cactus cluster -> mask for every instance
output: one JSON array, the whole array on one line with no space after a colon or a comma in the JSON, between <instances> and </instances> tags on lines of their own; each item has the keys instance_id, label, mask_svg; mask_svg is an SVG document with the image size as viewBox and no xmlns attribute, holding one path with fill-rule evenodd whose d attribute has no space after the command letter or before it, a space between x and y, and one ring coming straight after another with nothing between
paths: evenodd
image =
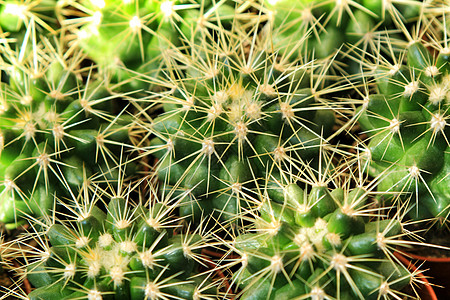
<instances>
[{"instance_id":1,"label":"cactus cluster","mask_svg":"<svg viewBox=\"0 0 450 300\"><path fill-rule=\"evenodd\" d=\"M368 171L372 176L382 178L379 187L380 192L402 193L403 204L406 198L411 199L410 204L415 207L413 217L421 219L438 218L444 221L448 218L450 201L450 166L449 129L448 125L449 111L449 52L446 44L435 39L427 42L423 36L416 37L406 30L409 37L405 42L399 44L405 47L397 53L392 52L374 66L371 76L375 81L376 90L367 97L360 109L359 123L363 131L369 136L368 149L365 158L370 160Z\"/></svg>"},{"instance_id":2,"label":"cactus cluster","mask_svg":"<svg viewBox=\"0 0 450 300\"><path fill-rule=\"evenodd\" d=\"M157 157L156 171L160 180L187 191L195 198L195 205L207 213L213 210L220 213L222 219L231 219L246 206L256 181L267 176L280 177L280 171L306 165L317 166L320 145L330 136L335 122L334 105L327 94L340 89L331 84L322 88L320 80L315 78L315 66L302 64L297 61L280 61L279 53L256 41L256 36L247 35L237 38L227 35L210 49L205 49L205 44L189 44L191 53L187 54L174 50L168 65L167 77L161 80L169 90L162 94L153 94L144 99L137 99L136 104L146 112L152 109L163 109L156 118L144 118L141 130L153 135L149 145L139 145L142 150ZM193 212L186 210L190 216Z\"/></svg>"},{"instance_id":3,"label":"cactus cluster","mask_svg":"<svg viewBox=\"0 0 450 300\"><path fill-rule=\"evenodd\" d=\"M26 299L148 299L209 299L208 296L217 296L217 287L220 282L213 281L209 273L199 274L198 269L208 265L200 253L206 242L200 227L191 232L187 231L173 215L173 211L177 206L177 202L168 203L172 194L162 195L157 200L133 199L133 186L116 193L97 187L96 192L83 191L70 202L63 222L56 211L35 223L30 231L8 245L8 253L6 257L20 253L24 256L26 263L22 268L23 273L35 288ZM156 190L150 190L148 197L155 197ZM106 213L101 207L106 202ZM34 243L40 247L29 248Z\"/></svg>"},{"instance_id":4,"label":"cactus cluster","mask_svg":"<svg viewBox=\"0 0 450 300\"><path fill-rule=\"evenodd\" d=\"M401 264L395 253L417 244L415 231L406 226L411 218L447 220L450 210L450 145L449 141L450 57L447 29L447 12L439 1L305 0L301 1L267 0L62 0L0 1L0 221L21 234L12 238L7 231L0 230L0 267L14 277L13 287L0 287L7 295L23 299L133 299L262 299L418 299L415 286L422 283L418 273Z\"/></svg>"},{"instance_id":5,"label":"cactus cluster","mask_svg":"<svg viewBox=\"0 0 450 300\"><path fill-rule=\"evenodd\" d=\"M392 248L408 242L403 239L403 228L398 218L383 218L384 212L370 207L369 196L371 192L362 187L351 188L347 181L344 186L329 189L325 184L315 184L304 190L294 183L283 186L284 199L271 199L267 193L262 193L259 204L247 226L228 243L233 258L224 259L224 267L233 270L233 283L241 299L392 299L398 297L404 287L416 280L416 276L398 261L393 254Z\"/></svg>"},{"instance_id":6,"label":"cactus cluster","mask_svg":"<svg viewBox=\"0 0 450 300\"><path fill-rule=\"evenodd\" d=\"M396 23L401 22L404 26L408 26L419 17L423 10L428 4L421 1L383 1L379 0L357 1L323 0L309 1L265 0L262 9L266 12L269 30L275 30L275 40L278 47L286 47L295 51L297 56L303 56L304 52L292 49L298 35L310 34L306 43L307 52L312 57L322 59L329 59L334 58L332 70L338 74L359 75L361 62L373 59L372 55L378 53L377 45L382 36L383 31L395 34L396 28ZM350 52L357 51L360 55L355 59Z\"/></svg>"}]
</instances>

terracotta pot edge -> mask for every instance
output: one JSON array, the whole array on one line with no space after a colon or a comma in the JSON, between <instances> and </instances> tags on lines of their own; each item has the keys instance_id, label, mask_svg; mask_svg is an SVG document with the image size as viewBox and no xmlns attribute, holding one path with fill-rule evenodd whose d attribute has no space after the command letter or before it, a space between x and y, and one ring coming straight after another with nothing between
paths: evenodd
<instances>
[{"instance_id":1,"label":"terracotta pot edge","mask_svg":"<svg viewBox=\"0 0 450 300\"><path fill-rule=\"evenodd\" d=\"M417 277L421 280L423 284L422 286L425 293L428 294L428 300L438 300L438 299L434 290L431 284L427 279L422 273L423 272L418 272ZM413 262L412 263L411 258L415 259L412 254L411 257L409 253L395 251L393 254L398 259L406 266L413 271L417 271L418 269ZM409 257L406 256L410 256L410 258Z\"/></svg>"}]
</instances>

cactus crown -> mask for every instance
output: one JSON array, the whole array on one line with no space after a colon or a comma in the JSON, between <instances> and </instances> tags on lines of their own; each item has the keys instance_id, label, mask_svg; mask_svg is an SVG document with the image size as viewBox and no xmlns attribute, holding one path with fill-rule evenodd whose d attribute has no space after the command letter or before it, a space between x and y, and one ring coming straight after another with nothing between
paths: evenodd
<instances>
[{"instance_id":1,"label":"cactus crown","mask_svg":"<svg viewBox=\"0 0 450 300\"><path fill-rule=\"evenodd\" d=\"M36 288L28 297L32 299L46 298L57 294L65 299L83 298L94 299L107 299L111 297L126 297L132 299L150 299L175 298L180 295L190 298L203 299L217 295L217 286L221 282L213 281L210 273L199 273L199 268L206 265L201 251L208 243L201 226L193 231L182 227L181 219L174 217L173 211L184 196L173 200L171 193L159 197L157 192L151 185L147 201L142 194L137 205L132 199L134 195L139 195L135 190L136 185L125 188L118 193L114 190L104 190L100 187L95 186L95 192L85 191L74 197L67 207L68 211L64 213L55 212L51 215L47 215L41 220L31 219L31 231L9 244L7 254L2 254L5 259L22 254L27 263L21 267L23 273ZM100 208L106 204L106 213ZM37 244L32 249L27 245Z\"/></svg>"}]
</instances>

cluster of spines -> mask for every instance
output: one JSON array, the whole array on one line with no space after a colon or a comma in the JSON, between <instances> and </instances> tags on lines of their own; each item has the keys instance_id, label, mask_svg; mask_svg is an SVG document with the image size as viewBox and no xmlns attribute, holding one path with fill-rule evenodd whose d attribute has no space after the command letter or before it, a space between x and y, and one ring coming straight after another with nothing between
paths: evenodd
<instances>
[{"instance_id":1,"label":"cluster of spines","mask_svg":"<svg viewBox=\"0 0 450 300\"><path fill-rule=\"evenodd\" d=\"M374 80L367 83L366 92L373 88L376 92L368 94L360 110L359 124L369 137L366 159L370 161L368 170L371 175L382 177L379 187L380 191L403 194L395 197L391 196L384 197L396 200L404 199L399 204L406 205L406 199L411 199L410 204L415 206L413 217L419 219L436 218L445 221L448 217L449 198L447 189L449 174L448 166L449 140L448 112L449 108L448 99L448 58L446 38L440 43L434 32L430 33L431 41L426 41L424 36L418 34L420 30L425 30L434 25L428 22L418 23L415 30L411 31L398 24L405 36L406 42L391 39L383 48L387 50L379 54L376 65L371 65L371 70L366 76ZM443 34L447 36L446 29ZM397 47L403 47L402 51Z\"/></svg>"},{"instance_id":2,"label":"cluster of spines","mask_svg":"<svg viewBox=\"0 0 450 300\"><path fill-rule=\"evenodd\" d=\"M28 299L45 299L53 297L60 297L66 299L180 299L207 299L218 297L218 286L222 283L212 278L212 272L200 272L200 268L207 270L206 260L202 253L208 240L201 226L194 230L189 230L189 226L183 227L182 220L174 215L174 211L177 207L183 196L174 199L172 193L168 191L161 194L151 186L146 199L134 189L143 182L126 188L116 187L118 190L103 189L98 186L93 191L85 190L68 202L67 212L56 212L34 220L29 232L2 247L2 256L7 263L21 255L26 263L17 271L21 271L36 289L28 295ZM122 185L121 181L110 185ZM106 205L106 213L100 208ZM133 195L141 199L133 199Z\"/></svg>"},{"instance_id":3,"label":"cluster of spines","mask_svg":"<svg viewBox=\"0 0 450 300\"><path fill-rule=\"evenodd\" d=\"M408 26L419 17L428 4L420 1L411 1L406 4L401 1L308 1L291 2L283 0L279 1L265 0L261 9L267 14L268 26L274 29L275 40L279 43L279 47L293 48L296 36L310 34L307 40L304 44L309 55L322 59L333 59L332 70L339 75L343 73L349 75L357 76L360 72L360 60L371 60L371 54L376 53L376 46L380 38L380 32L391 32L396 30L395 24L399 22ZM349 53L356 49L362 50L363 55L356 60L352 59ZM297 56L303 56L304 52L293 49Z\"/></svg>"},{"instance_id":4,"label":"cluster of spines","mask_svg":"<svg viewBox=\"0 0 450 300\"><path fill-rule=\"evenodd\" d=\"M75 56L72 61L63 56L51 41L45 40L44 44L37 44L46 48L34 54L25 61L18 63L14 59L20 54L6 50L9 55L2 64L6 74L5 81L1 83L2 103L0 134L1 150L2 210L9 214L1 217L4 223L13 223L18 220L12 208L22 213L32 211L39 213L33 206L38 205L43 209L52 207L54 193L68 196L61 184L65 176L72 186L81 186L83 179L83 166L88 176L105 172L119 164L120 151L127 151L129 142L128 132L133 120L120 111L119 98L110 95L104 87L102 80L93 80L88 76L86 83L77 77L79 57ZM36 61L39 74L33 75L34 68L26 63ZM22 200L36 198L27 204Z\"/></svg>"},{"instance_id":5,"label":"cluster of spines","mask_svg":"<svg viewBox=\"0 0 450 300\"><path fill-rule=\"evenodd\" d=\"M325 184L307 185L305 191L296 183L279 186L283 191L284 197L276 199L269 198L269 191L261 189L258 199L260 201L245 218L246 226L237 231L229 231L231 239L218 245L218 249L226 253L218 265L232 274L230 293L237 293L241 299L388 299L403 296L401 289L414 282L419 282L417 274L409 270L392 254L402 246L412 243L406 237L400 215L386 219L387 210L372 208L369 201L372 192L363 187L350 188L349 181L344 181L344 185L331 189ZM331 179L338 185L339 180L337 176Z\"/></svg>"},{"instance_id":6,"label":"cluster of spines","mask_svg":"<svg viewBox=\"0 0 450 300\"><path fill-rule=\"evenodd\" d=\"M70 43L71 51L80 46L87 55L96 62L101 74L113 77L112 81L122 87L126 85L126 90L147 87L147 82L161 84L170 91L165 94L153 94L143 99L132 99L140 118L137 132L145 132L144 136L154 134L159 138L151 141L149 147L142 147L141 140L135 141L139 145L135 148L145 156L151 154L159 157L160 163L156 168L160 181L169 182L168 190L173 190L169 198L177 203L175 211L182 214L183 219L195 215L197 224L203 221L202 215L209 213L208 205L200 205L213 198L212 205L215 209L217 218L235 221L239 220L238 232L245 232L248 222L255 222L255 227L248 226L249 230L273 233L278 232L280 220L274 216L274 211L281 207L281 215L285 216L285 208L293 209L285 202L284 196L278 200L280 204L257 200L258 186L263 178L282 183L285 171L301 172L313 169L309 166L317 163L319 144L328 144L326 131L330 131L332 123L328 124L328 130L309 115L311 111L316 112L328 111L334 105L328 94L345 90L337 85L328 87L338 76L324 76L331 64L312 61L308 52L311 46L302 39L297 43L288 38L281 37L283 30L274 33L270 27L274 24L267 22L268 26L263 29L266 34L265 39L259 40L259 28L255 29L254 35L242 30L238 38L223 31L221 19L218 12L222 7L216 3L207 14L216 17L211 28L197 32L198 27L182 26L188 22L200 25L204 25L196 16L197 5L185 7L196 15L190 19L189 14L175 13L174 9L176 5L171 1L161 2L173 11L171 16L187 17L177 25L173 20L169 21L168 38L163 37L166 31L158 32L158 40L151 36L163 27L161 21L156 28L150 20L158 15L144 9L141 19L140 2L130 3L118 1L87 1L83 2L61 1L57 3L61 13L57 18L72 33L76 33ZM277 249L277 254L258 249L254 251L256 264L270 265L247 280L242 280L245 297L250 295L252 289L262 287L265 292L268 285L271 289L276 285L280 285L280 291L274 291L274 296L291 295L300 291L291 289L291 282L306 284L303 297L327 298L333 295L338 298L357 297L371 296L376 294L382 297L394 296L398 292L390 289L389 285L397 280L391 281L368 292L362 289L349 274L358 268L364 274L374 275L367 268L356 265L360 258L355 258L351 255L347 257L340 252L332 255L323 251L318 242L312 246L320 250L314 257L322 262L329 261L328 265L324 264L321 272L316 272L315 277L302 279L298 278L292 282L288 278L298 266L287 272L284 265L292 266L291 262L283 261L281 253L284 249ZM37 159L38 174L51 172L62 183L77 177L85 179L86 176L61 175L60 169L66 162L60 162L60 156L66 152L66 141L54 142L56 150L53 154L39 152L33 158ZM95 39L90 41L86 31L108 32L108 27L115 28L120 32L117 36L125 38L112 41L111 48L118 49L118 59L109 56L105 59L97 52ZM158 283L151 284L147 279L140 280L147 285L140 289L141 295L143 290L150 299L159 297L157 290L174 286L181 288L188 283L183 279L179 284L171 281L178 275L168 279L162 279L170 267L161 271ZM327 10L330 14L323 24L333 23L334 19L338 28L343 22L343 14L360 6L355 1L339 1L341 6ZM109 274L97 283L106 289L121 287L120 278L121 270L117 268L109 268ZM144 50L143 44L152 38L154 43L161 43L170 48L170 55L163 55L156 60L158 65L146 62L146 58L153 55L160 56L159 49ZM114 170L118 160L107 148L100 147L96 137L97 149L103 149L103 158L107 164L103 177ZM329 236L333 249L337 248L338 241L341 237L333 236L323 228L324 224L319 218L313 225L308 223L307 227ZM95 289L91 295L84 289L75 283L75 288L80 288L79 293L68 297L107 297L119 290L105 292ZM305 26L299 30L315 36L318 32L323 33L319 18L312 17L312 28ZM42 228L52 228L55 222L66 228L59 228L64 232L83 229L75 228L73 221L58 221L52 220ZM65 134L66 129L83 124L83 120L78 123L71 123L61 130L55 130L55 126L46 132L47 135L72 137ZM115 255L121 251L128 252L122 235L118 234L116 244L108 254ZM23 34L26 48L30 46L35 58L40 50L36 45L36 40L27 43L25 39L33 36L33 32ZM321 203L321 198L311 203L303 203L296 208L305 213L315 209L315 204ZM58 100L61 96L60 84L55 91L55 80L50 78L52 89L45 93ZM112 117L110 112L95 110L99 117L113 124L120 119ZM121 22L112 21L102 17L102 9L107 15L113 7L114 16L121 17ZM316 129L306 129L313 139L305 140L300 137L301 129L295 125L306 128L312 126ZM233 263L249 263L245 255L232 243L232 249L242 256ZM120 131L126 132L129 126L122 124L111 132L110 125L106 126L110 135ZM400 17L393 4L388 10L395 22L400 22ZM133 61L124 61L132 48L139 58L137 63ZM73 240L68 244L72 248L77 248L77 242L82 248L87 240L82 238L78 241ZM155 119L147 116L160 110L161 103L166 113ZM80 90L77 85L62 94L75 94L89 89L85 88ZM397 279L402 284L411 279L412 275L406 272ZM273 42L272 37L289 40L288 44L281 45ZM179 48L180 42L174 37L174 33L182 35L185 45ZM109 215L114 210L112 207L119 197L109 197L115 199L107 206ZM35 59L28 65L21 66L21 70L27 68L36 70L41 68L32 64ZM315 239L315 233L304 230L303 234L309 239ZM94 103L99 106L113 98L106 97ZM311 190L326 190L326 185L320 183ZM243 235L252 242L257 241L259 234L252 236ZM175 165L187 162L187 168L177 170ZM270 122L268 127L277 132L268 131L259 123ZM104 186L94 186L90 185L91 191L104 190ZM15 54L21 59L28 53L24 50ZM124 143L112 140L110 144L128 147ZM131 219L119 217L122 225L126 225ZM236 157L228 161L224 159L232 151ZM161 77L155 79L150 77L155 69ZM159 74L159 66L167 62L164 72ZM296 97L300 97L298 107L291 106ZM313 9L321 8L324 4L319 3L311 7L311 16ZM42 271L27 271L31 278ZM64 18L74 12L81 18ZM394 263L388 263L394 269L405 269ZM29 83L24 83L25 94L29 94ZM109 40L107 33L102 33L100 40ZM258 22L266 22L264 14L260 14ZM137 207L132 206L130 216L138 212ZM214 173L214 163L223 170ZM352 292L345 291L345 280L350 287ZM222 46L216 39L227 42L227 47ZM53 263L62 263L61 259L53 257ZM30 100L21 95L17 102ZM286 258L295 251L287 248ZM30 134L21 134L19 139L26 139ZM263 83L254 80L262 74ZM261 105L258 101L263 98L268 104ZM364 53L369 57L374 54L364 49ZM243 38L243 42L234 43L234 39ZM44 250L49 245L44 242L40 245ZM54 273L54 265L50 265L49 273ZM116 69L126 71L121 74L114 73ZM387 251L382 244L376 243L379 248ZM305 93L298 89L305 87L309 90ZM205 291L211 291L207 280ZM267 292L262 297L272 296L272 292ZM276 120L270 123L271 118L278 114ZM277 277L281 272L286 281ZM51 180L45 179L45 189ZM305 220L317 218L305 215ZM67 272L69 278L73 270L69 268ZM101 235L103 240L107 240L108 235ZM279 103L272 108L271 103L275 104L277 98ZM330 284L337 278L339 284ZM253 93L246 89L252 85ZM222 87L228 89L230 93L222 91ZM85 141L86 136L75 139ZM39 224L39 219L29 219ZM6 53L14 53L10 47ZM29 169L25 171L17 177L22 177ZM316 102L310 107L306 106L311 102ZM242 103L246 109L239 110ZM258 148L255 139L260 139ZM104 53L110 53L111 49L106 49ZM322 57L335 58L327 54ZM438 120L435 125L444 124ZM169 292L166 297L175 296ZM183 126L187 126L182 131L178 130ZM34 80L33 75L26 80ZM399 124L391 124L393 129ZM104 140L100 138L100 144L104 144ZM289 188L298 189L293 184ZM203 163L207 162L206 166L197 165ZM260 279L270 278L269 282ZM103 47L108 43L99 43ZM68 57L59 57L65 61ZM143 118L147 118L146 122L141 122ZM19 209L23 212L27 213L26 209ZM65 219L71 213L63 215ZM53 198L58 193L51 193ZM29 195L23 194L24 200ZM29 241L25 238L20 243ZM168 189L162 188L164 194ZM47 41L44 45L52 45ZM168 59L161 63L162 58ZM347 243L341 250L348 247ZM52 74L44 76L51 78ZM30 128L26 123L24 128ZM73 166L79 163L71 162ZM70 186L65 182L65 188ZM399 273L392 271L391 275ZM281 288L281 283L287 283ZM255 81L258 86L254 89ZM217 130L223 127L224 131ZM266 142L271 143L270 148ZM57 292L61 291L60 285ZM107 65L112 62L112 66Z\"/></svg>"}]
</instances>

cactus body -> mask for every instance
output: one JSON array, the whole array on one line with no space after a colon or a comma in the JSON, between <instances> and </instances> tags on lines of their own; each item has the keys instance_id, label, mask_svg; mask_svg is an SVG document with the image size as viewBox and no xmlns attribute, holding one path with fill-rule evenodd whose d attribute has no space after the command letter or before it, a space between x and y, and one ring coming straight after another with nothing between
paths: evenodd
<instances>
[{"instance_id":1,"label":"cactus body","mask_svg":"<svg viewBox=\"0 0 450 300\"><path fill-rule=\"evenodd\" d=\"M369 101L361 108L360 127L370 135L369 147L371 164L368 172L373 176L379 176L383 179L378 187L380 191L404 193L403 199L412 195L411 205L417 205L421 217L437 217L446 219L450 202L448 186L448 175L449 129L447 124L449 105L447 98L448 90L447 83L449 74L446 68L447 62L443 59L444 53L439 54L434 58L422 41L418 40L409 44L405 52L406 62L390 67L380 67L378 71L377 82L379 94L374 94L369 97Z\"/></svg>"},{"instance_id":2,"label":"cactus body","mask_svg":"<svg viewBox=\"0 0 450 300\"><path fill-rule=\"evenodd\" d=\"M107 172L112 174L117 171L121 153L127 150L127 146L130 142L128 131L133 119L121 112L124 108L119 96L112 96L106 88L104 80L93 78L92 70L82 68L83 56L79 51L69 48L62 32L59 36L40 35L37 26L36 31L25 33L23 41L16 39L7 39L0 46L0 63L2 71L0 86L0 178L1 184L0 221L11 226L24 215L41 215L55 206L54 197L71 197L66 187L70 186L73 190L79 189L90 180ZM27 25L24 30L32 30L33 26ZM36 8L47 9L37 4Z\"/></svg>"},{"instance_id":3,"label":"cactus body","mask_svg":"<svg viewBox=\"0 0 450 300\"><path fill-rule=\"evenodd\" d=\"M148 101L154 106L162 103L163 113L142 125L154 135L146 151L159 159L156 169L159 179L183 190L189 191L194 198L207 215L212 207L221 220L232 220L251 204L252 191L256 181L269 175L280 176L280 171L292 168L298 171L303 164L317 165L320 144L331 134L335 119L331 105L326 98L328 89L314 90L308 81L310 74L307 66L299 65L295 62L278 63L278 55L265 48L259 49L254 44L249 52L243 45L248 37L242 41L231 38L224 44L220 43L215 46L224 48L213 53L204 48L204 43L213 42L204 39L201 45L191 44L192 55L175 51L168 68L171 72L165 82L172 89L160 97Z\"/></svg>"},{"instance_id":4,"label":"cactus body","mask_svg":"<svg viewBox=\"0 0 450 300\"><path fill-rule=\"evenodd\" d=\"M206 299L217 296L217 287L208 274L199 271L199 262L202 262L201 250L207 242L198 232L188 233L178 230L175 235L173 229L177 220L172 217L176 203L170 204L164 201L154 201L144 204L134 205L129 198L130 194L113 196L106 207L106 212L101 209L100 199L109 196L93 194L91 202L73 202L77 205L66 215L70 220L51 219L45 216L48 221L39 228L34 228L35 232L25 236L18 243L28 243L35 239L43 249L37 249L33 260L23 266L26 276L35 289L29 295L29 299L74 299L79 297L90 299ZM19 245L13 243L11 249Z\"/></svg>"},{"instance_id":5,"label":"cactus body","mask_svg":"<svg viewBox=\"0 0 450 300\"><path fill-rule=\"evenodd\" d=\"M277 204L265 198L253 222L229 244L239 256L236 261L240 267L233 275L233 281L240 290L240 299L277 299L282 296L286 299L377 299L386 295L402 294L401 290L410 283L413 276L405 267L392 260L389 244L401 243L402 228L400 222L395 219L382 220L376 216L369 218L365 211L368 194L362 187L352 190L337 188L330 191L326 186L313 186L307 195L296 183L286 186L285 200L283 204Z\"/></svg>"}]
</instances>

